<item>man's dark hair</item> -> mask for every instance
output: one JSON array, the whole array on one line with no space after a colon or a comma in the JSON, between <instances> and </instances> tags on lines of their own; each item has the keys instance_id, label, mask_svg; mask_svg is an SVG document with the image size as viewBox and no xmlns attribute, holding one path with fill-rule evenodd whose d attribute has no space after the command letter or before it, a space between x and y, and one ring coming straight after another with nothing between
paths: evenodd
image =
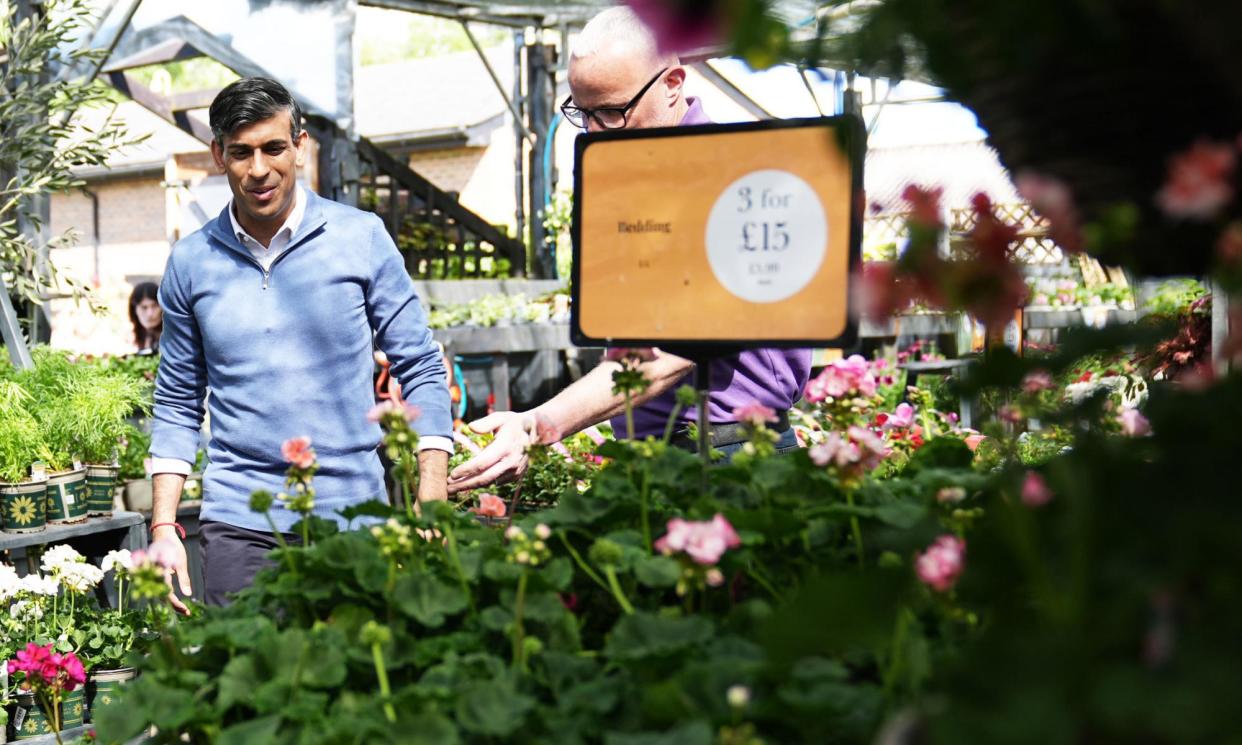
<instances>
[{"instance_id":1,"label":"man's dark hair","mask_svg":"<svg viewBox=\"0 0 1242 745\"><path fill-rule=\"evenodd\" d=\"M235 132L241 127L270 118L282 111L288 111L291 122L291 138L295 139L301 130L302 114L301 107L285 87L275 80L261 77L250 77L237 80L226 87L214 98L209 110L209 122L215 140L223 147L225 137Z\"/></svg>"}]
</instances>

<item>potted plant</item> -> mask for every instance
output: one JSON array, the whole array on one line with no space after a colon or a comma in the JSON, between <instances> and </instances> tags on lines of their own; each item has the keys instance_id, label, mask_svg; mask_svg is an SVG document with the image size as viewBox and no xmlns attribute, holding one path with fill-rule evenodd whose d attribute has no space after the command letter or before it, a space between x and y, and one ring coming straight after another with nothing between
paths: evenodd
<instances>
[{"instance_id":1,"label":"potted plant","mask_svg":"<svg viewBox=\"0 0 1242 745\"><path fill-rule=\"evenodd\" d=\"M111 571L117 604L115 608L101 608L97 605L85 610L73 635L74 642L86 664L88 676L86 691L88 709L92 711L111 704L119 687L136 677L138 671L132 664L132 652L141 649L148 640L142 633L145 627L143 612L131 605L127 608L128 590L132 579L133 559L130 550L109 551L102 561L101 568L105 573Z\"/></svg>"},{"instance_id":2,"label":"potted plant","mask_svg":"<svg viewBox=\"0 0 1242 745\"><path fill-rule=\"evenodd\" d=\"M135 430L127 421L134 413L147 414L150 407L148 395L149 385L145 380L94 365L87 367L86 374L75 378L69 399L71 434L76 450L86 468L87 508L90 515L111 515L118 470L118 445Z\"/></svg>"},{"instance_id":3,"label":"potted plant","mask_svg":"<svg viewBox=\"0 0 1242 745\"><path fill-rule=\"evenodd\" d=\"M33 367L18 374L18 380L32 397L31 412L37 420L48 451L47 520L49 524L78 522L87 519L87 506L85 500L85 469L76 459L75 433L77 429L73 420L76 414L70 402L74 390L85 373L83 367L74 364L66 353L41 347L30 350L35 363Z\"/></svg>"},{"instance_id":4,"label":"potted plant","mask_svg":"<svg viewBox=\"0 0 1242 745\"><path fill-rule=\"evenodd\" d=\"M46 523L46 478L37 480L32 477L31 466L38 461L47 461L50 457L37 421L28 410L30 395L14 381L1 380L0 385L0 497L3 501L2 516L3 529L8 532L34 532L43 530Z\"/></svg>"}]
</instances>

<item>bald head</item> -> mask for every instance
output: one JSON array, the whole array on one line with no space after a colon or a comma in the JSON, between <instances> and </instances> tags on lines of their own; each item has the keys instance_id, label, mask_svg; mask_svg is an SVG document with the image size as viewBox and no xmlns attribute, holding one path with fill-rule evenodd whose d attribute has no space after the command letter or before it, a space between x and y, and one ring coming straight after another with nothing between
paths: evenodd
<instances>
[{"instance_id":1,"label":"bald head","mask_svg":"<svg viewBox=\"0 0 1242 745\"><path fill-rule=\"evenodd\" d=\"M587 23L572 45L569 60L569 84L574 105L587 110L610 107L625 107L657 73L658 78L628 112L626 128L640 128L678 125L687 108L682 89L686 73L676 56L659 54L654 36L628 7L620 6L603 11ZM589 117L588 130L600 129L599 123Z\"/></svg>"}]
</instances>

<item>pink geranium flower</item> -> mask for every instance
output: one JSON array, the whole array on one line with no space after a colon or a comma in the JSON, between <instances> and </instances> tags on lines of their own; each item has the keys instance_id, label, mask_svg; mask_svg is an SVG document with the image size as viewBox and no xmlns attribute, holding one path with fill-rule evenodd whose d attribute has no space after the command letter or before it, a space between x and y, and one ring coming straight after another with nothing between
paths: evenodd
<instances>
[{"instance_id":1,"label":"pink geranium flower","mask_svg":"<svg viewBox=\"0 0 1242 745\"><path fill-rule=\"evenodd\" d=\"M804 394L808 401L814 403L821 402L830 397L836 399L844 398L848 395L859 395L870 397L876 393L877 383L865 358L859 355L853 355L848 358L835 361L824 368L817 377L808 382Z\"/></svg>"},{"instance_id":2,"label":"pink geranium flower","mask_svg":"<svg viewBox=\"0 0 1242 745\"><path fill-rule=\"evenodd\" d=\"M1070 253L1077 253L1082 250L1083 241L1078 214L1069 189L1065 184L1057 179L1040 174L1029 172L1023 172L1016 175L1015 184L1019 193L1049 224L1049 235L1058 246Z\"/></svg>"},{"instance_id":3,"label":"pink geranium flower","mask_svg":"<svg viewBox=\"0 0 1242 745\"><path fill-rule=\"evenodd\" d=\"M421 416L421 410L418 406L402 401L395 401L391 399L385 399L374 406L367 412L367 420L374 422L379 422L392 412L400 412L406 422L412 422Z\"/></svg>"},{"instance_id":4,"label":"pink geranium flower","mask_svg":"<svg viewBox=\"0 0 1242 745\"><path fill-rule=\"evenodd\" d=\"M883 425L884 429L906 428L913 424L915 412L915 408L911 404L903 402L897 406L893 413L887 417Z\"/></svg>"},{"instance_id":5,"label":"pink geranium flower","mask_svg":"<svg viewBox=\"0 0 1242 745\"><path fill-rule=\"evenodd\" d=\"M166 538L153 542L141 557L133 556L135 565L147 562L152 563L164 569L174 568L184 550L184 548L171 539Z\"/></svg>"},{"instance_id":6,"label":"pink geranium flower","mask_svg":"<svg viewBox=\"0 0 1242 745\"><path fill-rule=\"evenodd\" d=\"M315 454L311 446L311 438L304 436L287 439L281 447L282 458L292 465L302 469L310 468L315 463Z\"/></svg>"},{"instance_id":7,"label":"pink geranium flower","mask_svg":"<svg viewBox=\"0 0 1242 745\"><path fill-rule=\"evenodd\" d=\"M778 418L775 410L756 402L734 408L733 414L735 421L757 428L767 423L777 422Z\"/></svg>"},{"instance_id":8,"label":"pink geranium flower","mask_svg":"<svg viewBox=\"0 0 1242 745\"><path fill-rule=\"evenodd\" d=\"M963 539L950 535L942 535L923 553L916 558L915 568L919 579L938 592L945 592L952 588L963 571L966 545Z\"/></svg>"},{"instance_id":9,"label":"pink geranium flower","mask_svg":"<svg viewBox=\"0 0 1242 745\"><path fill-rule=\"evenodd\" d=\"M73 652L61 654L53 651L52 645L40 646L30 642L26 648L17 652L14 659L8 661L8 673L23 672L30 683L35 686L54 687L64 691L72 691L85 682L85 673L82 663Z\"/></svg>"},{"instance_id":10,"label":"pink geranium flower","mask_svg":"<svg viewBox=\"0 0 1242 745\"><path fill-rule=\"evenodd\" d=\"M909 221L920 227L932 230L938 230L943 227L942 209L940 201L944 191L942 187L925 188L911 183L904 188L901 197L911 206Z\"/></svg>"},{"instance_id":11,"label":"pink geranium flower","mask_svg":"<svg viewBox=\"0 0 1242 745\"><path fill-rule=\"evenodd\" d=\"M1021 499L1024 504L1030 507L1040 507L1051 501L1054 496L1042 475L1034 471L1027 471L1023 484L1021 494Z\"/></svg>"},{"instance_id":12,"label":"pink geranium flower","mask_svg":"<svg viewBox=\"0 0 1242 745\"><path fill-rule=\"evenodd\" d=\"M597 445L602 445L607 439L599 430L596 426L592 425L583 430L583 433Z\"/></svg>"},{"instance_id":13,"label":"pink geranium flower","mask_svg":"<svg viewBox=\"0 0 1242 745\"><path fill-rule=\"evenodd\" d=\"M494 494L486 493L480 495L479 500L479 505L471 510L476 514L484 516L497 518L504 517L506 513L506 506L503 500Z\"/></svg>"},{"instance_id":14,"label":"pink geranium flower","mask_svg":"<svg viewBox=\"0 0 1242 745\"><path fill-rule=\"evenodd\" d=\"M1148 419L1140 412L1136 409L1125 409L1117 417L1119 423L1123 434L1130 437L1140 437L1145 436L1151 433L1151 428Z\"/></svg>"},{"instance_id":15,"label":"pink geranium flower","mask_svg":"<svg viewBox=\"0 0 1242 745\"><path fill-rule=\"evenodd\" d=\"M703 565L715 565L726 550L741 546L740 539L730 523L722 514L717 513L711 521L689 521L679 518L669 520L666 534L653 544L656 549L667 555L680 552L684 553L697 563Z\"/></svg>"},{"instance_id":16,"label":"pink geranium flower","mask_svg":"<svg viewBox=\"0 0 1242 745\"><path fill-rule=\"evenodd\" d=\"M1174 156L1170 159L1168 175L1165 183L1156 196L1157 205L1170 217L1204 220L1211 218L1233 199L1233 188L1229 180L1235 166L1235 153L1228 144L1202 141L1197 142L1188 150Z\"/></svg>"},{"instance_id":17,"label":"pink geranium flower","mask_svg":"<svg viewBox=\"0 0 1242 745\"><path fill-rule=\"evenodd\" d=\"M1022 385L1023 391L1027 393L1036 393L1046 390L1050 390L1054 384L1051 375L1044 371L1040 370L1030 372L1023 378Z\"/></svg>"}]
</instances>

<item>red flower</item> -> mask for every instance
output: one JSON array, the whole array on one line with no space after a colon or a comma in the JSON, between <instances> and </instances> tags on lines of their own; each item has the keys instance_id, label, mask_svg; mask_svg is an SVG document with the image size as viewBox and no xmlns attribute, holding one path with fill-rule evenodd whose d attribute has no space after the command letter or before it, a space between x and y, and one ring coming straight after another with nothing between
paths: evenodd
<instances>
[{"instance_id":1,"label":"red flower","mask_svg":"<svg viewBox=\"0 0 1242 745\"><path fill-rule=\"evenodd\" d=\"M1049 234L1055 243L1067 252L1076 253L1081 252L1083 240L1080 227L1078 214L1068 187L1062 182L1054 178L1030 172L1019 173L1015 181L1019 193L1049 224Z\"/></svg>"},{"instance_id":2,"label":"red flower","mask_svg":"<svg viewBox=\"0 0 1242 745\"><path fill-rule=\"evenodd\" d=\"M315 453L311 446L311 438L304 436L287 439L283 444L281 448L282 457L289 463L297 468L308 469L315 463Z\"/></svg>"},{"instance_id":3,"label":"red flower","mask_svg":"<svg viewBox=\"0 0 1242 745\"><path fill-rule=\"evenodd\" d=\"M481 503L470 511L480 515L497 518L506 516L506 506L503 500L493 494L485 493L480 495L479 502Z\"/></svg>"},{"instance_id":4,"label":"red flower","mask_svg":"<svg viewBox=\"0 0 1242 745\"><path fill-rule=\"evenodd\" d=\"M1233 199L1233 186L1228 182L1235 165L1235 153L1229 145L1201 140L1189 149L1170 158L1168 176L1165 184L1156 195L1157 205L1170 217L1204 220L1210 219Z\"/></svg>"},{"instance_id":5,"label":"red flower","mask_svg":"<svg viewBox=\"0 0 1242 745\"><path fill-rule=\"evenodd\" d=\"M913 184L905 186L901 196L911 207L909 221L919 227L931 230L939 230L944 227L942 216L943 212L940 201L943 193L943 187L936 187L926 188Z\"/></svg>"}]
</instances>

